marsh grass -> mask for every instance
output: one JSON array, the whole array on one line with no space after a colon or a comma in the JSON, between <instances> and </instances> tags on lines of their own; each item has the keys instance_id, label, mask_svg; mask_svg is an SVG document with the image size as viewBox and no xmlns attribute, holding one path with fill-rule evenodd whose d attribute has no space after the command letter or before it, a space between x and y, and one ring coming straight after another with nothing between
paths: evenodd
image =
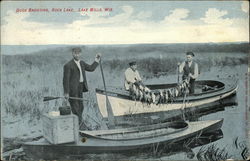
<instances>
[{"instance_id":1,"label":"marsh grass","mask_svg":"<svg viewBox=\"0 0 250 161\"><path fill-rule=\"evenodd\" d=\"M41 114L48 111L48 107L53 105L50 103L42 103L43 96L48 95L58 95L59 91L56 86L57 82L49 80L49 72L42 71L38 68L32 67L33 68L22 71L22 73L15 73L15 71L11 72L5 72L2 81L2 89L3 87L2 96L3 100L2 103L2 107L4 114L10 114L14 116L21 115L29 114L31 117L31 119L39 119ZM58 102L56 99L53 106L57 106ZM50 73L50 76L53 80L53 76L57 75ZM45 84L45 81L50 82L49 84ZM9 68L9 66L5 68Z\"/></svg>"},{"instance_id":2,"label":"marsh grass","mask_svg":"<svg viewBox=\"0 0 250 161\"><path fill-rule=\"evenodd\" d=\"M197 155L197 159L200 161L217 161L226 160L230 158L232 158L232 154L231 156L227 151L227 148L225 147L221 149L222 148L217 147L217 145L215 144L213 144L211 145L206 148L202 147L198 152Z\"/></svg>"}]
</instances>

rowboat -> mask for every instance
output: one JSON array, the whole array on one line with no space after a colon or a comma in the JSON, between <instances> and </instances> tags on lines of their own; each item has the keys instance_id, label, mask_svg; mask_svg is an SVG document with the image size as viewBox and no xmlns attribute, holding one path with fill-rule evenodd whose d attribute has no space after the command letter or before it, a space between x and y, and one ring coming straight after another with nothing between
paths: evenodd
<instances>
[{"instance_id":1,"label":"rowboat","mask_svg":"<svg viewBox=\"0 0 250 161\"><path fill-rule=\"evenodd\" d=\"M181 115L183 111L185 112L195 112L199 110L205 109L208 107L215 107L216 104L221 104L225 98L235 95L237 90L237 79L233 77L229 77L231 78L216 80L200 80L195 82L195 93L186 96L184 101L184 96L180 96L175 98L169 102L157 104L152 103L150 104L137 100L133 100L129 94L129 92L121 88L117 87L111 87L107 89L108 100L112 109L113 115L119 118L129 117L134 116L145 117L153 114L154 115L158 114L161 117L165 119ZM105 91L102 89L96 89L96 94L99 110L103 117L107 118L108 116L106 108L106 104ZM172 88L177 86L176 82L169 84L158 84L146 85L151 90L164 90ZM207 90L203 90L205 86L210 88ZM209 105L212 104L212 106Z\"/></svg>"},{"instance_id":2,"label":"rowboat","mask_svg":"<svg viewBox=\"0 0 250 161\"><path fill-rule=\"evenodd\" d=\"M175 122L171 123L167 122L159 124L155 124L135 127L107 130L85 131L80 131L80 138L78 142L72 143L53 145L48 142L44 139L39 139L41 140L31 142L27 142L23 144L23 148L27 156L32 159L55 159L77 157L84 158L85 154L115 153L126 153L145 149L149 149L156 145L159 146L163 146L170 145L177 142L183 141L189 138L195 137L210 132L220 129L223 123L223 119L219 120L214 120L191 122Z\"/></svg>"}]
</instances>

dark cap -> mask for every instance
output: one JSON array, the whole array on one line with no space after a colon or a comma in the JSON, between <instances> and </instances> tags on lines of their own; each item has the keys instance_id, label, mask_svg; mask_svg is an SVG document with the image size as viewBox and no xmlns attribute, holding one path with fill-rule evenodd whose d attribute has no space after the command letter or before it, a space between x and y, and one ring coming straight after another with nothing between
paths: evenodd
<instances>
[{"instance_id":1,"label":"dark cap","mask_svg":"<svg viewBox=\"0 0 250 161\"><path fill-rule=\"evenodd\" d=\"M186 55L190 55L194 57L195 56L193 52L187 52Z\"/></svg>"},{"instance_id":2,"label":"dark cap","mask_svg":"<svg viewBox=\"0 0 250 161\"><path fill-rule=\"evenodd\" d=\"M128 64L131 66L136 65L136 61L133 61Z\"/></svg>"},{"instance_id":3,"label":"dark cap","mask_svg":"<svg viewBox=\"0 0 250 161\"><path fill-rule=\"evenodd\" d=\"M81 48L77 47L76 48L72 48L72 52L81 52L82 51Z\"/></svg>"}]
</instances>

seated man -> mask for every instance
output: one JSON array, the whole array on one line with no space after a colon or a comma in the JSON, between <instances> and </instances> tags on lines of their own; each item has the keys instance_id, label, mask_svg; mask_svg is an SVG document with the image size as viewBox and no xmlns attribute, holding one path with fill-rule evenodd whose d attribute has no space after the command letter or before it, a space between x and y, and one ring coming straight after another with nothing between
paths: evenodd
<instances>
[{"instance_id":1,"label":"seated man","mask_svg":"<svg viewBox=\"0 0 250 161\"><path fill-rule=\"evenodd\" d=\"M135 61L131 62L129 64L130 67L125 71L125 83L124 85L126 90L129 90L130 89L132 84L134 84L139 87L140 86L142 85L142 80L140 76L138 71L137 70L137 65Z\"/></svg>"},{"instance_id":2,"label":"seated man","mask_svg":"<svg viewBox=\"0 0 250 161\"><path fill-rule=\"evenodd\" d=\"M125 71L125 82L124 87L125 85L125 90L130 91L130 94L133 95L139 99L142 99L143 94L142 91L148 91L150 90L146 87L144 85L138 71L137 70L137 65L135 61L131 62L129 64L130 67Z\"/></svg>"}]
</instances>

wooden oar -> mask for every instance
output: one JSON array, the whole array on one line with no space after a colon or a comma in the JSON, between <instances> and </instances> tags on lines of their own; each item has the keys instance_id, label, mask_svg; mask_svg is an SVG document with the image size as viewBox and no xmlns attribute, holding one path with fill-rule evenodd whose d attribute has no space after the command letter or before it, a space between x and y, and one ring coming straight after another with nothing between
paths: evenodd
<instances>
[{"instance_id":1,"label":"wooden oar","mask_svg":"<svg viewBox=\"0 0 250 161\"><path fill-rule=\"evenodd\" d=\"M184 112L186 104L186 98L187 92L185 88L183 102L182 106L183 106L182 111L182 115L184 122L185 120L185 112Z\"/></svg>"},{"instance_id":2,"label":"wooden oar","mask_svg":"<svg viewBox=\"0 0 250 161\"><path fill-rule=\"evenodd\" d=\"M185 120L185 112L184 112L186 105L187 89L189 87L186 87L184 91L183 105L182 103L183 106L182 111L182 115L184 122ZM190 77L187 78L188 82L190 81Z\"/></svg>"},{"instance_id":3,"label":"wooden oar","mask_svg":"<svg viewBox=\"0 0 250 161\"><path fill-rule=\"evenodd\" d=\"M178 75L177 80L177 84L179 84L179 66L180 66L178 62L177 71L177 77Z\"/></svg>"},{"instance_id":4,"label":"wooden oar","mask_svg":"<svg viewBox=\"0 0 250 161\"><path fill-rule=\"evenodd\" d=\"M101 60L100 58L100 67L103 81L105 94L106 98L106 106L108 117L109 127L111 128L115 128L115 120L111 105L108 98L107 93L107 91L105 81L103 70Z\"/></svg>"},{"instance_id":5,"label":"wooden oar","mask_svg":"<svg viewBox=\"0 0 250 161\"><path fill-rule=\"evenodd\" d=\"M184 109L185 111L186 105L187 92L187 88L189 87L186 87L184 91L184 96L182 104L183 105L182 112L182 116L184 121L186 121L185 114ZM188 75L187 81L189 82L190 81L190 77Z\"/></svg>"},{"instance_id":6,"label":"wooden oar","mask_svg":"<svg viewBox=\"0 0 250 161\"><path fill-rule=\"evenodd\" d=\"M45 96L43 99L44 103L46 101L48 101L61 98L66 98L63 96ZM85 101L89 101L87 100L82 98L74 97L67 97L70 99L78 100Z\"/></svg>"}]
</instances>

